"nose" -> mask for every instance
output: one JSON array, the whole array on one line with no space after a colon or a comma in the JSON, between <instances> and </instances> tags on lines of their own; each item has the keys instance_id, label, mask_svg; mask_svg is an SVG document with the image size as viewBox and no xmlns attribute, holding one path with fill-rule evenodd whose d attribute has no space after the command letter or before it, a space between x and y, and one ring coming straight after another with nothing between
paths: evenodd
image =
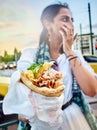
<instances>
[{"instance_id":1,"label":"nose","mask_svg":"<svg viewBox=\"0 0 97 130\"><path fill-rule=\"evenodd\" d=\"M74 28L73 22L73 18L69 18L69 21L72 28Z\"/></svg>"},{"instance_id":2,"label":"nose","mask_svg":"<svg viewBox=\"0 0 97 130\"><path fill-rule=\"evenodd\" d=\"M66 23L65 24L70 30L74 31L74 26L72 21L70 20Z\"/></svg>"}]
</instances>

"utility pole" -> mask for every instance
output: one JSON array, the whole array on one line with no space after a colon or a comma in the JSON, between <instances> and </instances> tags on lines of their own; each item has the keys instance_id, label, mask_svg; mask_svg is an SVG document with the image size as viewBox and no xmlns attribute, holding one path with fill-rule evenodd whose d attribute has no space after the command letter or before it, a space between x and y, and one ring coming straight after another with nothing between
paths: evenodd
<instances>
[{"instance_id":1,"label":"utility pole","mask_svg":"<svg viewBox=\"0 0 97 130\"><path fill-rule=\"evenodd\" d=\"M82 34L82 25L80 23L80 35L81 41L80 39L81 43L81 49L83 55L83 47Z\"/></svg>"},{"instance_id":2,"label":"utility pole","mask_svg":"<svg viewBox=\"0 0 97 130\"><path fill-rule=\"evenodd\" d=\"M92 30L92 26L91 19L91 14L90 3L88 3L88 8L89 16L89 20L90 32L90 36L91 46L91 50L92 56L94 54L93 45Z\"/></svg>"}]
</instances>

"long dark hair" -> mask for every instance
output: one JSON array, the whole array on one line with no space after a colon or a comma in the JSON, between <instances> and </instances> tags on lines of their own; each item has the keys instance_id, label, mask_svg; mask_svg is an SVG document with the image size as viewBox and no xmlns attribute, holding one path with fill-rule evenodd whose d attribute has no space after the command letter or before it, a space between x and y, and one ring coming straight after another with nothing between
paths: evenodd
<instances>
[{"instance_id":1,"label":"long dark hair","mask_svg":"<svg viewBox=\"0 0 97 130\"><path fill-rule=\"evenodd\" d=\"M63 3L63 4L59 2L60 3L50 5L45 8L42 13L41 17L41 21L43 24L43 20L47 20L51 22L53 22L53 20L55 17L59 12L61 8L65 8L69 9L69 7L67 3ZM45 42L46 44L48 41L48 34L47 30L43 25L43 29L40 35L39 44L39 45Z\"/></svg>"}]
</instances>

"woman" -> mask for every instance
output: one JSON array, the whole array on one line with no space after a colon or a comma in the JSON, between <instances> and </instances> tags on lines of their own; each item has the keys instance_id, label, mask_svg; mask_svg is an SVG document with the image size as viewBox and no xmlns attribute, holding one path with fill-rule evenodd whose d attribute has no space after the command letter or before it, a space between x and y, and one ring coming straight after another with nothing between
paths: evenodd
<instances>
[{"instance_id":1,"label":"woman","mask_svg":"<svg viewBox=\"0 0 97 130\"><path fill-rule=\"evenodd\" d=\"M32 130L43 130L47 129L52 130L83 130L83 129L87 130L91 130L91 129L81 110L77 104L76 104L71 100L73 95L72 94L73 75L75 76L80 88L83 92L85 94L89 96L94 96L97 92L97 88L96 83L97 85L97 80L96 75L90 67L84 60L81 54L77 51L73 51L72 48L73 43L74 45L74 40L76 39L76 35L74 33L73 19L72 14L67 4L63 4L59 3L61 4L56 4L50 5L43 10L41 17L41 21L43 25L43 30L41 34L40 41L40 45L38 49L30 49L24 50L20 59L18 62L18 66L17 69L20 70L26 70L33 62L40 63L45 63L43 62L48 61L55 60L58 66L58 71L60 71L64 74L63 82L66 87L64 91L64 95L63 104L65 104L62 108L63 111L58 113L57 118L61 117L62 120L57 122L52 121L52 124L46 120L41 120L41 118L37 120L36 121L36 126L32 125ZM38 98L41 98L40 102L41 101L43 101L41 97ZM56 100L56 104L57 106L57 102ZM57 109L61 109L60 107Z\"/></svg>"}]
</instances>

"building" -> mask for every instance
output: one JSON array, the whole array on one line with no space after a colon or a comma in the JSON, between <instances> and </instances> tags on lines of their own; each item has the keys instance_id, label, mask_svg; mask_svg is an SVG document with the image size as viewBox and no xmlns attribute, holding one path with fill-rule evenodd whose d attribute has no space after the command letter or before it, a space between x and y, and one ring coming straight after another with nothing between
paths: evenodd
<instances>
[{"instance_id":1,"label":"building","mask_svg":"<svg viewBox=\"0 0 97 130\"><path fill-rule=\"evenodd\" d=\"M91 44L91 37L89 32L88 34L86 34L78 35L78 36L75 42L74 49L80 50L82 53L83 54L91 54L94 53L92 54L97 55L97 35L94 35L94 33L92 33L92 38L93 44Z\"/></svg>"}]
</instances>

